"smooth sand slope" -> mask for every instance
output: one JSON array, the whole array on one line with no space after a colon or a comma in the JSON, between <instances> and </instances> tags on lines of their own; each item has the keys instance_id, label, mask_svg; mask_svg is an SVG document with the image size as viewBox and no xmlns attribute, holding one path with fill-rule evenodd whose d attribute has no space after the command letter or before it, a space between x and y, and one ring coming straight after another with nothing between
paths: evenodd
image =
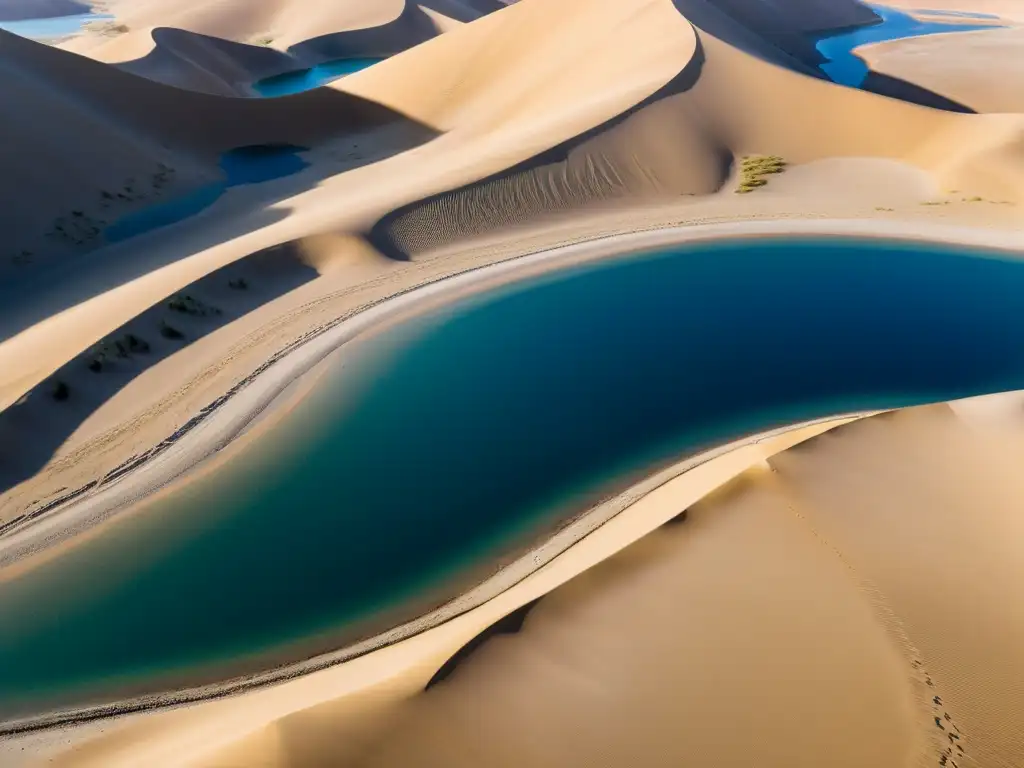
<instances>
[{"instance_id":1,"label":"smooth sand slope","mask_svg":"<svg viewBox=\"0 0 1024 768\"><path fill-rule=\"evenodd\" d=\"M1024 26L1019 25L1004 29L917 37L862 47L857 53L867 61L872 70L908 81L963 104L978 112L1024 112ZM993 70L993 62L998 62L998 76Z\"/></svg>"},{"instance_id":2,"label":"smooth sand slope","mask_svg":"<svg viewBox=\"0 0 1024 768\"><path fill-rule=\"evenodd\" d=\"M670 0L526 0L449 31L327 89L278 100L224 98L167 87L85 58L6 36L0 37L1 86L20 108L3 126L7 228L19 240L0 267L9 290L0 337L0 403L4 408L0 523L103 475L157 443L287 344L325 322L405 288L523 252L630 229L751 218L856 218L868 232L881 220L988 225L1013 238L1024 232L1024 119L1019 115L959 115L908 105L797 73L799 61L750 27L704 8L716 31L693 27ZM166 165L176 172L166 189L185 191L216 177L216 155L237 145L282 141L311 147L308 170L292 178L231 191L199 217L122 244L51 244L45 236L51 223L78 210L99 219L104 185L151 178ZM863 597L807 545L806 528L779 524L780 545L835 586L853 654L878 675L839 682L857 708L849 723L838 723L832 701L821 726L869 764L878 755L913 755L920 700L911 670L903 680L890 673L899 656L869 617ZM200 752L345 692L322 678L260 699L258 717L249 708L184 711L181 742L159 742L155 754L189 757L180 744L197 743ZM165 318L188 325L180 346L153 343L153 361L138 354L97 375L76 363L100 340L141 327L150 337ZM769 554L750 551L744 500L715 534L708 552L732 540L781 591L792 588L817 605L822 595ZM841 641L793 607L789 626L805 627L800 654L779 649L811 693L817 673L840 673L827 649ZM210 21L178 25L192 33L237 39L264 33L278 9L256 4L240 15L229 4L203 4ZM762 190L736 195L738 157L752 153L781 156L791 164ZM751 720L765 690L749 691L739 673L772 685L767 657L759 654L724 677ZM392 693L410 694L476 628L466 625L414 667L413 683L377 678ZM744 746L717 734L692 733L692 761L715 764L715 749L749 765ZM431 716L415 703L404 740L366 752L369 765L402 757ZM791 766L795 748L822 764L820 742L755 739L749 746ZM221 319L170 316L169 298L188 290L224 311ZM770 617L747 612L710 627L715 642L733 628L779 637ZM243 757L220 765L289 764L272 750L241 745ZM650 669L637 665L635 706L663 692ZM331 728L337 703L294 723L299 734ZM38 433L48 435L39 454L25 459L12 447ZM984 732L983 715L949 711L964 731ZM715 618L690 585L677 582L679 599ZM56 371L73 385L66 404L52 400ZM752 585L731 585L732 604L750 606ZM869 711L882 696L894 706L884 726ZM762 501L774 519L784 519L776 487ZM1012 729L999 727L1004 758L1014 765ZM446 746L438 739L423 747L424 760L442 760ZM704 722L688 692L675 712ZM220 83L229 80L232 67L199 66ZM847 726L860 723L879 739L858 742ZM387 256L416 260L385 259L360 237L369 231ZM583 686L598 697L624 681ZM622 662L624 653L605 647L596 657ZM263 732L264 747L282 737L276 725ZM250 295L223 284L245 278ZM779 733L792 734L794 724L771 720ZM384 14L385 4L362 4L363 12ZM1015 712L1011 691L1001 689L1007 712ZM133 211L147 201L130 200L116 210ZM216 735L192 740L199 724ZM699 638L686 647L702 659ZM917 702L910 716L899 701ZM688 669L668 665L669 678Z\"/></svg>"},{"instance_id":3,"label":"smooth sand slope","mask_svg":"<svg viewBox=\"0 0 1024 768\"><path fill-rule=\"evenodd\" d=\"M936 11L948 11L971 14L985 14L997 16L1003 19L1020 22L1024 22L1024 10L1018 0L929 0L925 3L920 0L887 0L886 5L910 11L920 11L924 9Z\"/></svg>"}]
</instances>

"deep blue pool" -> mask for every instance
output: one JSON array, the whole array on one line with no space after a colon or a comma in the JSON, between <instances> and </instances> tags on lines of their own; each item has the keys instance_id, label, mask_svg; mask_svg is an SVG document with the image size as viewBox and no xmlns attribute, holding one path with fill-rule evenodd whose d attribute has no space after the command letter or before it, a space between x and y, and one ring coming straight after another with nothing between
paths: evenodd
<instances>
[{"instance_id":1,"label":"deep blue pool","mask_svg":"<svg viewBox=\"0 0 1024 768\"><path fill-rule=\"evenodd\" d=\"M992 24L944 23L918 20L904 12L883 5L869 5L871 9L882 19L881 23L853 28L818 40L815 48L828 60L819 67L834 82L853 87L861 87L868 74L868 65L852 51L859 46L904 38L940 33L959 32L999 28Z\"/></svg>"},{"instance_id":2,"label":"deep blue pool","mask_svg":"<svg viewBox=\"0 0 1024 768\"><path fill-rule=\"evenodd\" d=\"M118 242L187 219L208 207L214 202L229 188L242 185L260 183L294 174L307 167L308 163L298 155L304 148L282 145L262 145L237 148L226 153L220 159L219 163L225 181L207 185L188 194L160 203L155 203L137 212L124 216L104 230L104 236L108 242Z\"/></svg>"},{"instance_id":3,"label":"deep blue pool","mask_svg":"<svg viewBox=\"0 0 1024 768\"><path fill-rule=\"evenodd\" d=\"M253 84L253 88L260 97L278 97L297 93L313 89L372 66L383 59L377 58L351 58L332 61L309 68L286 73L261 80Z\"/></svg>"},{"instance_id":4,"label":"deep blue pool","mask_svg":"<svg viewBox=\"0 0 1024 768\"><path fill-rule=\"evenodd\" d=\"M2 585L0 592L0 713L74 704L123 690L154 690L184 676L215 679L229 662L257 668L272 654L280 660L312 637L327 648L347 626L444 584L470 566L490 563L524 533L549 525L664 463L759 430L842 412L911 405L1024 387L1024 260L961 249L865 240L764 239L695 246L610 259L499 287L388 328L368 342L347 347L304 400L216 470L157 498L96 536Z\"/></svg>"}]
</instances>

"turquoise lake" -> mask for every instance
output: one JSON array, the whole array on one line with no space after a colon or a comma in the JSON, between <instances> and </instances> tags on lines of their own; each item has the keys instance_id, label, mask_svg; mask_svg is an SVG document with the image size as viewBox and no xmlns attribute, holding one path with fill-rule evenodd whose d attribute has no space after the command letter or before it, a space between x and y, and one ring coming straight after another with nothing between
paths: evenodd
<instances>
[{"instance_id":1,"label":"turquoise lake","mask_svg":"<svg viewBox=\"0 0 1024 768\"><path fill-rule=\"evenodd\" d=\"M192 192L162 202L151 204L140 210L122 217L103 230L104 238L109 242L119 242L184 220L200 212L214 203L227 189L237 186L259 183L292 175L308 167L308 163L298 155L304 148L287 145L251 145L230 150L220 157L219 165L224 177L224 181L206 185Z\"/></svg>"},{"instance_id":2,"label":"turquoise lake","mask_svg":"<svg viewBox=\"0 0 1024 768\"><path fill-rule=\"evenodd\" d=\"M867 64L852 51L859 46L910 37L941 33L972 31L999 28L991 24L980 25L967 23L967 15L950 14L950 23L919 21L907 13L883 5L869 5L872 11L881 18L881 22L872 25L855 27L818 40L815 48L828 60L819 67L834 82L853 87L861 87L869 72ZM974 19L989 18L976 13ZM963 23L953 23L953 19L963 19Z\"/></svg>"},{"instance_id":3,"label":"turquoise lake","mask_svg":"<svg viewBox=\"0 0 1024 768\"><path fill-rule=\"evenodd\" d=\"M253 84L254 91L261 97L278 97L298 93L316 88L369 67L381 61L381 58L351 58L331 61L310 68L289 72L260 80Z\"/></svg>"},{"instance_id":4,"label":"turquoise lake","mask_svg":"<svg viewBox=\"0 0 1024 768\"><path fill-rule=\"evenodd\" d=\"M42 41L66 37L77 34L82 31L83 25L88 22L113 20L113 15L88 13L46 18L26 19L14 21L0 21L0 28L26 38Z\"/></svg>"},{"instance_id":5,"label":"turquoise lake","mask_svg":"<svg viewBox=\"0 0 1024 768\"><path fill-rule=\"evenodd\" d=\"M847 239L763 239L733 241L616 258L502 286L399 324L341 352L307 397L217 469L123 517L106 532L0 586L0 713L7 716L116 698L119 691L160 690L173 680L215 680L227 667L257 669L271 656L280 661L314 635L326 643L353 622L395 605L503 552L511 541L589 505L657 466L744 435L796 421L856 410L904 406L1024 387L1024 260L962 249Z\"/></svg>"}]
</instances>

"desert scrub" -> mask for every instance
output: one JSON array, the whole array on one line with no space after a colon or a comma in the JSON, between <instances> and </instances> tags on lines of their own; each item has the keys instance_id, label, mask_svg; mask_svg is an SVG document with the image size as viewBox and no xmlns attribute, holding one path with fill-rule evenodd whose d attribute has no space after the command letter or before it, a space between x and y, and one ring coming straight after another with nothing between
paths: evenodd
<instances>
[{"instance_id":1,"label":"desert scrub","mask_svg":"<svg viewBox=\"0 0 1024 768\"><path fill-rule=\"evenodd\" d=\"M771 156L753 155L743 157L740 166L740 181L735 193L742 194L751 192L758 188L765 186L768 182L767 176L783 172L787 166L787 162L780 156Z\"/></svg>"},{"instance_id":2,"label":"desert scrub","mask_svg":"<svg viewBox=\"0 0 1024 768\"><path fill-rule=\"evenodd\" d=\"M50 392L52 398L57 401L64 401L68 400L70 393L70 389L66 383L60 380L53 382Z\"/></svg>"},{"instance_id":3,"label":"desert scrub","mask_svg":"<svg viewBox=\"0 0 1024 768\"><path fill-rule=\"evenodd\" d=\"M243 278L239 278L236 280L229 280L228 284L229 288L236 290L248 290L248 285L247 281Z\"/></svg>"},{"instance_id":4,"label":"desert scrub","mask_svg":"<svg viewBox=\"0 0 1024 768\"><path fill-rule=\"evenodd\" d=\"M179 330L165 321L161 321L160 329L160 333L163 337L174 340L180 340L184 338L184 334Z\"/></svg>"},{"instance_id":5,"label":"desert scrub","mask_svg":"<svg viewBox=\"0 0 1024 768\"><path fill-rule=\"evenodd\" d=\"M170 310L183 314L187 314L195 316L220 315L222 314L221 308L209 305L187 294L175 294L169 301L167 305Z\"/></svg>"}]
</instances>

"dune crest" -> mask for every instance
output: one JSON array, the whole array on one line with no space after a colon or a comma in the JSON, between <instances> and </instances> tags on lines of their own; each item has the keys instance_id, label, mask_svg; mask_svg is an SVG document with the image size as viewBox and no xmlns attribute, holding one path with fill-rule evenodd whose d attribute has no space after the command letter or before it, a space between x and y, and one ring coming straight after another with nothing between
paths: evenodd
<instances>
[{"instance_id":1,"label":"dune crest","mask_svg":"<svg viewBox=\"0 0 1024 768\"><path fill-rule=\"evenodd\" d=\"M0 127L3 245L0 280L8 289L0 322L0 525L40 508L58 528L80 489L129 474L222 405L316 335L401 293L531 252L647 230L652 239L612 239L586 247L611 251L668 238L780 235L924 238L1011 250L1024 239L1024 113L959 114L835 85L822 75L812 33L874 21L873 11L853 0L345 0L302 7L290 0L110 0L121 34L88 35L55 49L0 32L0 98L15 106ZM759 442L695 468L680 494L661 498L657 515L679 521L624 549L647 531L619 516L592 533L604 562L559 588L564 571L545 565L528 576L529 601L542 597L518 632L487 641L426 693L422 687L479 631L524 604L507 590L438 628L422 644L389 644L352 662L374 682L358 692L348 662L240 695L0 740L0 763L30 758L70 766L293 766L318 760L344 766L542 766L643 765L931 767L963 750L986 766L1020 764L1020 615L1002 599L1020 581L1012 458L1022 446L1013 428L994 438L981 419L968 423L943 406L872 418L779 456ZM338 58L386 59L322 88L278 98L251 98L253 81ZM284 146L298 158L291 173L227 187L223 158L234 150ZM197 192L212 196L192 214L108 243L107 226ZM938 94L973 106L970 78ZM978 0L977 8L1015 14L1015 0ZM276 381L293 403L309 382ZM742 471L740 482L698 503L699 496ZM64 556L40 534L42 557ZM936 8L965 6L968 0L929 0Z\"/></svg>"}]
</instances>

